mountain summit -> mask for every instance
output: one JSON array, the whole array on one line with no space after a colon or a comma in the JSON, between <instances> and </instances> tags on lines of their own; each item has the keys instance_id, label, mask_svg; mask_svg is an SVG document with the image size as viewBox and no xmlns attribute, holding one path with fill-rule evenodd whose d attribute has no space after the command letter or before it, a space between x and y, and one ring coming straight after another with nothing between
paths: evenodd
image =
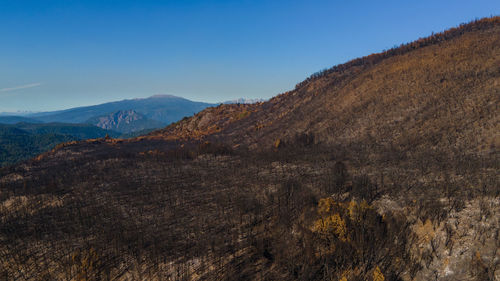
<instances>
[{"instance_id":1,"label":"mountain summit","mask_svg":"<svg viewBox=\"0 0 500 281\"><path fill-rule=\"evenodd\" d=\"M192 101L179 97L168 95L158 95L147 98L132 99L106 103L98 105L81 107L58 111L37 113L26 116L32 118L45 122L85 123L88 119L110 114L122 110L133 110L149 119L155 120L165 124L169 124L179 120L184 117L192 115L209 106L213 106L213 104Z\"/></svg>"}]
</instances>

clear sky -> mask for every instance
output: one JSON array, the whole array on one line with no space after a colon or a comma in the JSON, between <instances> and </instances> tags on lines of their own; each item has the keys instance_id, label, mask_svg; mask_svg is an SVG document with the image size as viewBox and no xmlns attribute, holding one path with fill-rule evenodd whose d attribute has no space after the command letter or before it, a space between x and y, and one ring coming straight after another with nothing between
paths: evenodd
<instances>
[{"instance_id":1,"label":"clear sky","mask_svg":"<svg viewBox=\"0 0 500 281\"><path fill-rule=\"evenodd\" d=\"M218 102L241 97L252 98L268 98L290 89L309 75L321 69L423 37L473 19L500 14L500 0L402 1L330 1L308 0L205 1L91 0L28 1L18 0L0 0L0 111L30 110L35 111L60 109L123 99L145 97L157 94L171 94L199 101Z\"/></svg>"}]
</instances>

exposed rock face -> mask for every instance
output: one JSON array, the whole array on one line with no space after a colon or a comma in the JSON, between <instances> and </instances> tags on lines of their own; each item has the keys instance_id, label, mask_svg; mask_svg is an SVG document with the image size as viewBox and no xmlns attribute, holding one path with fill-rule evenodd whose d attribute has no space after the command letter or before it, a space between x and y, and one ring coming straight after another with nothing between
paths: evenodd
<instances>
[{"instance_id":1,"label":"exposed rock face","mask_svg":"<svg viewBox=\"0 0 500 281\"><path fill-rule=\"evenodd\" d=\"M119 110L108 115L102 116L95 118L90 119L88 122L106 130L111 130L125 133L138 131L148 129L162 127L164 124L158 121L149 119L143 115L139 113L134 110Z\"/></svg>"},{"instance_id":2,"label":"exposed rock face","mask_svg":"<svg viewBox=\"0 0 500 281\"><path fill-rule=\"evenodd\" d=\"M83 123L90 119L108 115L112 112L133 110L143 115L149 119L156 120L166 124L178 121L184 117L189 116L204 109L209 106L214 106L215 104L191 101L183 98L166 95L158 95L147 98L133 99L106 103L92 106L78 107L60 111L46 112L37 113L27 116L43 122Z\"/></svg>"},{"instance_id":3,"label":"exposed rock face","mask_svg":"<svg viewBox=\"0 0 500 281\"><path fill-rule=\"evenodd\" d=\"M133 110L122 110L113 113L107 116L98 117L98 123L95 125L104 129L113 130L126 124L130 124L135 121L145 119L145 117Z\"/></svg>"},{"instance_id":4,"label":"exposed rock face","mask_svg":"<svg viewBox=\"0 0 500 281\"><path fill-rule=\"evenodd\" d=\"M500 254L497 236L500 228L498 217L500 210L500 198L491 198L485 197L465 203L464 209L459 211L453 210L449 212L447 219L437 225L429 220L424 223L418 222L415 228L417 236L424 239L417 244L415 250L422 257L429 257L422 264L422 269L417 275L418 280L431 280L436 277L440 280L458 280L471 273L483 280L499 280L500 274L498 267L500 263Z\"/></svg>"}]
</instances>

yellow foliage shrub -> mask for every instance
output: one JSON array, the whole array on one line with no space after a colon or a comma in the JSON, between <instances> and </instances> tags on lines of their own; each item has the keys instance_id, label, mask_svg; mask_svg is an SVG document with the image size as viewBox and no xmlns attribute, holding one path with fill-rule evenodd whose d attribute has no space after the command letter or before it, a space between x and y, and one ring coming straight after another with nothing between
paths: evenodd
<instances>
[{"instance_id":1,"label":"yellow foliage shrub","mask_svg":"<svg viewBox=\"0 0 500 281\"><path fill-rule=\"evenodd\" d=\"M359 221L360 216L361 216L369 210L372 209L372 205L371 207L364 199L361 203L357 203L353 201L350 201L347 208L349 212L349 216L351 220L355 220Z\"/></svg>"},{"instance_id":2,"label":"yellow foliage shrub","mask_svg":"<svg viewBox=\"0 0 500 281\"><path fill-rule=\"evenodd\" d=\"M274 147L276 148L280 148L279 147L281 143L281 140L280 139L276 139L275 144L274 142Z\"/></svg>"},{"instance_id":3,"label":"yellow foliage shrub","mask_svg":"<svg viewBox=\"0 0 500 281\"><path fill-rule=\"evenodd\" d=\"M337 203L331 198L321 198L318 204L318 214L323 215L327 214L333 207L337 205Z\"/></svg>"},{"instance_id":4,"label":"yellow foliage shrub","mask_svg":"<svg viewBox=\"0 0 500 281\"><path fill-rule=\"evenodd\" d=\"M327 235L332 233L336 235L339 239L343 241L347 241L347 230L345 222L340 216L339 214L335 214L316 220L313 226L313 231L318 232L324 235Z\"/></svg>"},{"instance_id":5,"label":"yellow foliage shrub","mask_svg":"<svg viewBox=\"0 0 500 281\"><path fill-rule=\"evenodd\" d=\"M315 221L312 228L314 232L317 232L321 234L326 236L330 234L334 234L338 238L343 241L347 241L347 229L345 221L343 220L341 215L335 210L342 206L336 203L333 199L329 198L320 199L318 206L318 213L321 217Z\"/></svg>"},{"instance_id":6,"label":"yellow foliage shrub","mask_svg":"<svg viewBox=\"0 0 500 281\"><path fill-rule=\"evenodd\" d=\"M342 273L341 278L339 281L348 281L348 278L346 277L350 276L351 272L350 270L346 270Z\"/></svg>"},{"instance_id":7,"label":"yellow foliage shrub","mask_svg":"<svg viewBox=\"0 0 500 281\"><path fill-rule=\"evenodd\" d=\"M373 272L373 281L385 281L385 278L381 271L379 267L377 266Z\"/></svg>"}]
</instances>

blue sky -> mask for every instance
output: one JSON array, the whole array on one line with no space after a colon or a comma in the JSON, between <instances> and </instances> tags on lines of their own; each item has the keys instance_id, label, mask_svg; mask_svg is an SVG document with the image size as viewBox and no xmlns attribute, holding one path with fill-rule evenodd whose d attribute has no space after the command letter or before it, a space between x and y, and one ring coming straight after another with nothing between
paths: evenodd
<instances>
[{"instance_id":1,"label":"blue sky","mask_svg":"<svg viewBox=\"0 0 500 281\"><path fill-rule=\"evenodd\" d=\"M0 0L0 111L30 110L35 111L60 109L123 99L145 97L157 94L171 94L199 101L217 102L241 97L252 98L268 98L293 88L297 83L318 70L419 38L477 18L500 14L500 0L452 1L315 1L274 0L270 1L151 1L104 0L96 1L48 0L42 1Z\"/></svg>"}]
</instances>

